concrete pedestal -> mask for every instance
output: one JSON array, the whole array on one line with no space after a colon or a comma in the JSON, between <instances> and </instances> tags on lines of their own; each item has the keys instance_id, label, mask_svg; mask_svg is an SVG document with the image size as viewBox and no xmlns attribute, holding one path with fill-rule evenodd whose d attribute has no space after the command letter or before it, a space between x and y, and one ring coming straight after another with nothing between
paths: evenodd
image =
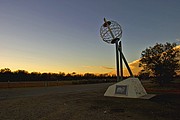
<instances>
[{"instance_id":1,"label":"concrete pedestal","mask_svg":"<svg viewBox=\"0 0 180 120\"><path fill-rule=\"evenodd\" d=\"M128 78L124 80L113 85L109 86L104 95L105 96L118 97L133 98L139 98L147 95L146 91L142 85L139 79L137 78Z\"/></svg>"}]
</instances>

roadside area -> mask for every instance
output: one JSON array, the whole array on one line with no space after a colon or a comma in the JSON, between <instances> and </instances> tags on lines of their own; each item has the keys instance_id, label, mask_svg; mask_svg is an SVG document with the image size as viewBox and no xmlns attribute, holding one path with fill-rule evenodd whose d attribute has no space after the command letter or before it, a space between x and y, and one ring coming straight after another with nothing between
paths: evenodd
<instances>
[{"instance_id":1,"label":"roadside area","mask_svg":"<svg viewBox=\"0 0 180 120\"><path fill-rule=\"evenodd\" d=\"M17 94L21 94L21 96L17 96L11 97L14 93L9 94L9 97L0 99L0 118L3 120L134 120L138 119L139 120L178 120L180 117L179 111L180 107L180 98L179 94L174 94L160 93L155 97L149 100L139 99L116 98L108 97L104 97L103 95L109 84L94 84L90 85L84 85L66 86L62 86L62 88L56 87L50 87L47 91L43 89L45 91L39 94L40 88L23 88L17 89ZM30 93L34 91L33 95L26 96L22 96L28 93L27 90ZM6 92L1 92L1 94ZM12 90L16 91L15 89Z\"/></svg>"}]
</instances>

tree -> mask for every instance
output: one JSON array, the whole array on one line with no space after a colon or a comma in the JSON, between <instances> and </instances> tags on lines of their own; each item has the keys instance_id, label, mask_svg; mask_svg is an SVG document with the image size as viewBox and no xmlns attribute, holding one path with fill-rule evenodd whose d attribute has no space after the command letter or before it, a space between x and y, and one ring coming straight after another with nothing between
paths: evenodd
<instances>
[{"instance_id":1,"label":"tree","mask_svg":"<svg viewBox=\"0 0 180 120\"><path fill-rule=\"evenodd\" d=\"M3 68L5 69L1 69L0 72L1 73L10 73L12 71L8 68Z\"/></svg>"},{"instance_id":2,"label":"tree","mask_svg":"<svg viewBox=\"0 0 180 120\"><path fill-rule=\"evenodd\" d=\"M13 74L9 68L3 68L5 69L1 69L0 72L0 82L6 82L10 81L13 77Z\"/></svg>"},{"instance_id":3,"label":"tree","mask_svg":"<svg viewBox=\"0 0 180 120\"><path fill-rule=\"evenodd\" d=\"M150 72L143 70L142 69L139 73L138 77L141 79L145 80L149 79L150 75Z\"/></svg>"},{"instance_id":4,"label":"tree","mask_svg":"<svg viewBox=\"0 0 180 120\"><path fill-rule=\"evenodd\" d=\"M158 83L162 84L167 83L173 80L173 78L176 74L176 72L175 71L179 69L179 63L178 65L179 60L177 58L179 51L174 49L176 45L175 43L169 43L163 44L157 43L154 47L150 47L145 49L141 54L140 67L143 67L143 71L145 71L155 77Z\"/></svg>"},{"instance_id":5,"label":"tree","mask_svg":"<svg viewBox=\"0 0 180 120\"><path fill-rule=\"evenodd\" d=\"M15 78L13 79L16 79L18 81L28 81L29 79L29 75L28 71L24 70L18 70L14 72Z\"/></svg>"},{"instance_id":6,"label":"tree","mask_svg":"<svg viewBox=\"0 0 180 120\"><path fill-rule=\"evenodd\" d=\"M95 74L91 73L85 73L84 76L85 79L91 79L95 77Z\"/></svg>"}]
</instances>

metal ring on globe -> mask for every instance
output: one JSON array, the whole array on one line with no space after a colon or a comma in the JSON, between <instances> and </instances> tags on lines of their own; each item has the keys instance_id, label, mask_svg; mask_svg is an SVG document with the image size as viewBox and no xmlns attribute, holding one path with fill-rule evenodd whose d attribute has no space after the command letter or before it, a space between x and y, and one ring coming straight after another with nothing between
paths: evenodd
<instances>
[{"instance_id":1,"label":"metal ring on globe","mask_svg":"<svg viewBox=\"0 0 180 120\"><path fill-rule=\"evenodd\" d=\"M120 40L120 39L122 36L122 31L121 27L117 22L113 21L108 21L102 25L100 29L100 33L101 37L103 40L104 41L110 44L114 44L116 40ZM112 35L113 33L113 37Z\"/></svg>"}]
</instances>

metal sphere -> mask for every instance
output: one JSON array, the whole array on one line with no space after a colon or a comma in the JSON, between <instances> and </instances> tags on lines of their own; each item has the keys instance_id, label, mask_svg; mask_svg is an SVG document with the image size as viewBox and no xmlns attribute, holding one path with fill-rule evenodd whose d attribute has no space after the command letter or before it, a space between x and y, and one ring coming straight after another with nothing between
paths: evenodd
<instances>
[{"instance_id":1,"label":"metal sphere","mask_svg":"<svg viewBox=\"0 0 180 120\"><path fill-rule=\"evenodd\" d=\"M111 44L115 43L116 40L120 40L120 39L122 35L122 31L121 27L117 22L113 21L108 21L102 25L100 29L100 33L101 37L103 40L104 41Z\"/></svg>"}]
</instances>

